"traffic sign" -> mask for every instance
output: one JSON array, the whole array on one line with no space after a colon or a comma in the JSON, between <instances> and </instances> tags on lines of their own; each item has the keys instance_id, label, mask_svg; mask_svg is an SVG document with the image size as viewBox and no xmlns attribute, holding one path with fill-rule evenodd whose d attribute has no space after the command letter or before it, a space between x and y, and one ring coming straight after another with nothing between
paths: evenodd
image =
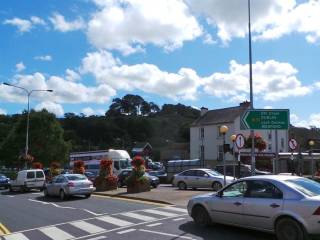
<instances>
[{"instance_id":1,"label":"traffic sign","mask_svg":"<svg viewBox=\"0 0 320 240\"><path fill-rule=\"evenodd\" d=\"M295 139L291 138L289 141L288 146L289 144L289 147L292 151L296 149L298 145L297 141Z\"/></svg>"},{"instance_id":2,"label":"traffic sign","mask_svg":"<svg viewBox=\"0 0 320 240\"><path fill-rule=\"evenodd\" d=\"M237 134L236 137L235 142L238 149L242 149L244 147L245 143L245 136L244 138L243 134Z\"/></svg>"},{"instance_id":3,"label":"traffic sign","mask_svg":"<svg viewBox=\"0 0 320 240\"><path fill-rule=\"evenodd\" d=\"M241 129L243 130L247 129L266 130L287 130L289 127L289 110L287 109L255 109L253 110L247 110L241 117Z\"/></svg>"}]
</instances>

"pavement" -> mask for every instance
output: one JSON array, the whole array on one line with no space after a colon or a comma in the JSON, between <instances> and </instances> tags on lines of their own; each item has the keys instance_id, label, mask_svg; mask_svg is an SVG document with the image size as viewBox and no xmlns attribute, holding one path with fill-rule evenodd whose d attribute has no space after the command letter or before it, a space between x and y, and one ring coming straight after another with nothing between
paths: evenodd
<instances>
[{"instance_id":1,"label":"pavement","mask_svg":"<svg viewBox=\"0 0 320 240\"><path fill-rule=\"evenodd\" d=\"M213 190L204 190L200 189L196 190L180 190L174 187L170 184L161 184L156 188L152 188L150 192L134 193L128 194L126 187L118 188L117 190L101 192L96 192L93 194L98 195L107 196L113 198L120 198L127 199L136 200L154 203L165 204L184 206L186 206L190 198L197 195L209 193L213 193Z\"/></svg>"}]
</instances>

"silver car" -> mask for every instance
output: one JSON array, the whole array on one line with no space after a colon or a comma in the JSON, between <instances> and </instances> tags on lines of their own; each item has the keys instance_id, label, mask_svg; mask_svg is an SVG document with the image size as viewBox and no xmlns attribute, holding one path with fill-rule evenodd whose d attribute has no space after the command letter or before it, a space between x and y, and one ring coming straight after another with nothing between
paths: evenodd
<instances>
[{"instance_id":1,"label":"silver car","mask_svg":"<svg viewBox=\"0 0 320 240\"><path fill-rule=\"evenodd\" d=\"M189 188L209 188L215 190L213 191L217 191L222 188L224 181L224 176L221 174L213 170L209 169L189 169L191 170L187 170L175 175L174 176L173 183L172 181L173 186L177 187L181 190ZM231 182L235 179L232 177L226 176L226 184L232 183Z\"/></svg>"},{"instance_id":2,"label":"silver car","mask_svg":"<svg viewBox=\"0 0 320 240\"><path fill-rule=\"evenodd\" d=\"M308 239L309 235L320 235L320 184L310 179L294 176L266 175L264 176L256 176L240 179L222 189L217 193L197 196L188 201L188 212L197 224L204 226L214 223L220 223L275 233L278 240L299 240Z\"/></svg>"},{"instance_id":3,"label":"silver car","mask_svg":"<svg viewBox=\"0 0 320 240\"><path fill-rule=\"evenodd\" d=\"M47 196L59 196L61 200L63 200L69 196L76 195L85 195L85 197L89 198L95 189L92 182L88 180L86 176L81 174L61 174L56 177L51 181L47 183L46 184L44 190L44 195Z\"/></svg>"}]
</instances>

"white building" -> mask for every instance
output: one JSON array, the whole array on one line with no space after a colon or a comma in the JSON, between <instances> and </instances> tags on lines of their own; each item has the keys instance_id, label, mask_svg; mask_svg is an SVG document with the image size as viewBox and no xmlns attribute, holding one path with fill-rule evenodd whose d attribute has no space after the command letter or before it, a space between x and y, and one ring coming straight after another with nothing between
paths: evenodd
<instances>
[{"instance_id":1,"label":"white building","mask_svg":"<svg viewBox=\"0 0 320 240\"><path fill-rule=\"evenodd\" d=\"M231 149L233 144L230 138L232 134L237 134L241 133L247 138L250 134L250 130L240 130L240 121L241 115L249 108L250 102L244 102L239 105L240 106L207 111L209 110L205 108L201 108L201 116L190 126L190 158L193 159L195 158L204 159L204 165L208 167L213 167L222 162L223 156L223 136L219 131L220 126L226 125L229 129L225 136L226 144L230 144ZM256 156L257 166L259 166L258 162L262 155L271 163L272 156L276 153L276 133L278 136L278 152L288 152L288 130L277 130L277 134L275 130L255 130L256 133L260 134L267 144L266 150ZM232 162L235 159L231 153L225 153L226 161ZM248 161L250 149L241 150L243 158L246 156ZM235 146L235 151L237 154L238 150Z\"/></svg>"}]
</instances>

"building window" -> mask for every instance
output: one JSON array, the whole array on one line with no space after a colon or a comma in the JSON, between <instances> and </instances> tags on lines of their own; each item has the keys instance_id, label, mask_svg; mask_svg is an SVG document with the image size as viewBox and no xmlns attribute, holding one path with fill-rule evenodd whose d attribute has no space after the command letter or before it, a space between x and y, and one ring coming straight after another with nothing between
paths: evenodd
<instances>
[{"instance_id":1,"label":"building window","mask_svg":"<svg viewBox=\"0 0 320 240\"><path fill-rule=\"evenodd\" d=\"M203 161L204 159L204 147L202 144L200 147L200 160Z\"/></svg>"},{"instance_id":2,"label":"building window","mask_svg":"<svg viewBox=\"0 0 320 240\"><path fill-rule=\"evenodd\" d=\"M281 138L281 148L284 149L284 138Z\"/></svg>"},{"instance_id":3,"label":"building window","mask_svg":"<svg viewBox=\"0 0 320 240\"><path fill-rule=\"evenodd\" d=\"M268 134L268 140L272 140L272 133L271 130Z\"/></svg>"},{"instance_id":4,"label":"building window","mask_svg":"<svg viewBox=\"0 0 320 240\"><path fill-rule=\"evenodd\" d=\"M268 144L268 150L271 151L272 149L272 144Z\"/></svg>"},{"instance_id":5,"label":"building window","mask_svg":"<svg viewBox=\"0 0 320 240\"><path fill-rule=\"evenodd\" d=\"M203 139L204 137L204 128L201 128L200 131L200 138Z\"/></svg>"},{"instance_id":6,"label":"building window","mask_svg":"<svg viewBox=\"0 0 320 240\"><path fill-rule=\"evenodd\" d=\"M223 161L223 145L218 145L218 161Z\"/></svg>"}]
</instances>

